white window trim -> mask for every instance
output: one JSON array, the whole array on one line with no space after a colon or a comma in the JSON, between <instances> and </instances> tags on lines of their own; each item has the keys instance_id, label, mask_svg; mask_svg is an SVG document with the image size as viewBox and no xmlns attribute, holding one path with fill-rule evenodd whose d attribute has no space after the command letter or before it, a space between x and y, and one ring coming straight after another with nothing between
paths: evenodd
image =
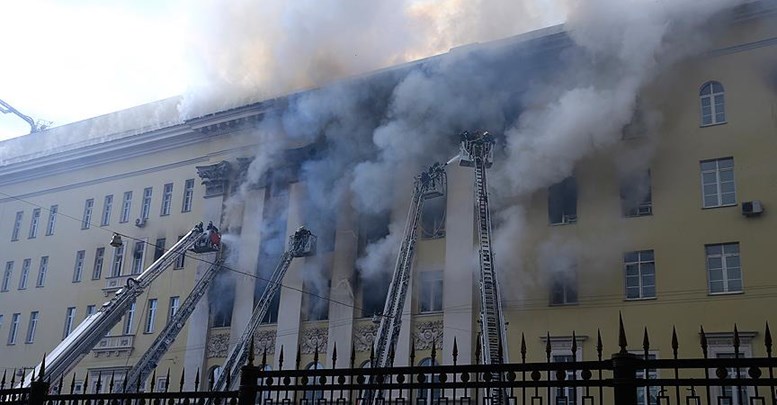
<instances>
[{"instance_id":1,"label":"white window trim","mask_svg":"<svg viewBox=\"0 0 777 405\"><path fill-rule=\"evenodd\" d=\"M624 301L634 301L657 300L657 276L655 254L655 249L644 249L642 250L625 252L628 253L636 253L638 254L645 251L653 251L653 273L654 283L653 287L654 291L654 295L649 297L643 295L642 273L643 275L642 266L643 263L652 263L647 261L642 261L639 257L637 262L626 262L625 259L623 264L624 286ZM639 286L640 296L635 298L628 297L628 287L626 283L626 265L632 263L637 264L639 279Z\"/></svg>"},{"instance_id":2,"label":"white window trim","mask_svg":"<svg viewBox=\"0 0 777 405\"><path fill-rule=\"evenodd\" d=\"M739 247L739 253L736 255L739 257L740 267L739 265L741 289L738 291L729 291L728 282L729 284L728 273L728 268L725 262L726 254L721 252L721 260L723 267L724 275L723 279L724 285L724 291L718 292L712 292L710 288L710 270L708 261L710 256L706 252L707 247L710 246L720 245L722 249L724 245L735 244L739 245L739 242L726 242L722 243L704 244L705 252L705 269L707 280L707 294L711 296L724 295L731 295L744 294L744 273L742 268L741 245Z\"/></svg>"},{"instance_id":3,"label":"white window trim","mask_svg":"<svg viewBox=\"0 0 777 405\"><path fill-rule=\"evenodd\" d=\"M550 336L550 340L551 350L550 354L551 362L555 356L572 356L572 336ZM582 349L584 343L589 337L585 335L574 336L577 345L576 351L574 353L574 360L577 362L582 361L583 357ZM575 389L576 404L582 404L582 398L585 390L578 388L569 387L565 389ZM556 403L556 388L553 388L551 397L550 404ZM581 380L582 378L580 371L575 373L575 379ZM544 335L541 339L544 345L547 345L548 338ZM553 378L555 381L555 374Z\"/></svg>"},{"instance_id":4,"label":"white window trim","mask_svg":"<svg viewBox=\"0 0 777 405\"><path fill-rule=\"evenodd\" d=\"M733 332L705 332L708 344L708 358L716 358L721 354L734 354L733 336ZM759 332L747 331L739 331L740 345L739 350L742 354L743 358L748 358L753 356L752 351L752 340ZM717 404L717 398L722 395L722 390L720 386L713 386L711 393L714 399ZM752 387L747 387L747 392L749 398L755 395L754 391ZM715 375L715 369L710 369L710 375ZM746 369L741 376L748 378Z\"/></svg>"},{"instance_id":5,"label":"white window trim","mask_svg":"<svg viewBox=\"0 0 777 405\"><path fill-rule=\"evenodd\" d=\"M725 88L722 83L716 80L710 80L703 83L699 89L699 109L700 127L707 127L725 124L727 123L726 104ZM716 121L717 112L715 109L715 96L722 95L723 97L723 110L724 118L721 122ZM711 122L707 124L704 123L704 117L702 100L706 98L710 99L711 118ZM704 87L708 85L712 86L712 93L708 95L702 95L701 92ZM720 92L714 92L714 83L718 83L724 90Z\"/></svg>"},{"instance_id":6,"label":"white window trim","mask_svg":"<svg viewBox=\"0 0 777 405\"><path fill-rule=\"evenodd\" d=\"M711 209L716 208L737 206L737 186L734 162L734 157L722 157L724 158L710 159L699 161L702 205L702 209ZM733 180L732 181L734 188L733 192L734 196L734 203L723 204L722 200L721 181L720 176L721 170L718 163L723 160L728 160L729 158L732 162L732 166L730 169L732 173ZM704 173L714 173L716 177L716 180L715 184L717 188L716 194L717 200L717 205L706 205L704 189ZM715 171L707 170L702 170L701 165L706 162L715 162L716 166Z\"/></svg>"}]
</instances>

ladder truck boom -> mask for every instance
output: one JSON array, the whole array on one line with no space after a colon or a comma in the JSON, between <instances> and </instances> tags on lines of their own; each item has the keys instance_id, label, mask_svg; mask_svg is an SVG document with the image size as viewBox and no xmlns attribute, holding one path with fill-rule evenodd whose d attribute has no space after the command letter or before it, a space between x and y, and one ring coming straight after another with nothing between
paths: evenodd
<instances>
[{"instance_id":1,"label":"ladder truck boom","mask_svg":"<svg viewBox=\"0 0 777 405\"><path fill-rule=\"evenodd\" d=\"M154 341L136 364L127 374L126 379L128 383L127 390L132 393L138 385L132 383L145 381L175 340L178 335L183 329L187 321L202 298L206 295L211 282L221 270L225 260L224 245L221 250L216 253L216 259L197 282L187 297Z\"/></svg>"},{"instance_id":2,"label":"ladder truck boom","mask_svg":"<svg viewBox=\"0 0 777 405\"><path fill-rule=\"evenodd\" d=\"M119 323L122 317L135 301L154 280L190 248L199 253L218 250L220 246L220 239L217 229L210 224L208 231L204 233L202 222L192 229L180 240L151 265L135 278L128 278L126 286L118 290L110 301L103 304L99 311L89 316L55 348L45 357L45 375L50 381L54 381L63 376L83 358L115 325ZM26 388L38 374L44 363L35 366L20 384ZM121 245L120 238L116 234L113 239L118 239L117 247Z\"/></svg>"},{"instance_id":3,"label":"ladder truck boom","mask_svg":"<svg viewBox=\"0 0 777 405\"><path fill-rule=\"evenodd\" d=\"M391 357L400 333L402 313L407 292L418 229L424 202L427 199L443 196L446 191L446 174L444 169L447 164L435 163L425 171L415 178L410 205L402 239L394 270L376 336L375 359L375 367L381 368L391 366L392 361Z\"/></svg>"},{"instance_id":4,"label":"ladder truck boom","mask_svg":"<svg viewBox=\"0 0 777 405\"><path fill-rule=\"evenodd\" d=\"M491 239L492 229L488 198L488 187L486 173L486 169L492 165L494 140L488 132L469 133L465 131L461 135L461 155L460 165L475 168L475 204L478 234L480 272L479 277L480 296L481 352L483 364L490 364L499 365L507 362L507 350L506 331L496 270L493 258ZM492 389L490 395L493 404L500 404L505 402L505 392L501 389ZM493 377L501 382L503 376L495 372Z\"/></svg>"},{"instance_id":5,"label":"ladder truck boom","mask_svg":"<svg viewBox=\"0 0 777 405\"><path fill-rule=\"evenodd\" d=\"M251 317L240 338L228 354L221 373L213 386L213 390L220 391L230 389L229 385L235 384L238 380L238 376L242 365L246 363L249 353L249 345L256 329L267 312L274 298L280 289L283 278L293 258L315 255L316 237L307 229L301 226L289 239L288 248L283 254L259 300L255 304Z\"/></svg>"}]
</instances>

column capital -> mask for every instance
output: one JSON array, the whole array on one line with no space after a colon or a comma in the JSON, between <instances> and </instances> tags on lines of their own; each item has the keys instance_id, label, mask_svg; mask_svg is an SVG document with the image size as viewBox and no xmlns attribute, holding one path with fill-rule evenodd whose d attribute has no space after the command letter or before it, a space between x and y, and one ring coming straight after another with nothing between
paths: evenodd
<instances>
[{"instance_id":1,"label":"column capital","mask_svg":"<svg viewBox=\"0 0 777 405\"><path fill-rule=\"evenodd\" d=\"M226 185L229 181L232 170L232 165L227 161L222 161L213 165L203 166L196 166L198 174L206 188L205 198L208 198L220 196L224 194L226 190Z\"/></svg>"}]
</instances>

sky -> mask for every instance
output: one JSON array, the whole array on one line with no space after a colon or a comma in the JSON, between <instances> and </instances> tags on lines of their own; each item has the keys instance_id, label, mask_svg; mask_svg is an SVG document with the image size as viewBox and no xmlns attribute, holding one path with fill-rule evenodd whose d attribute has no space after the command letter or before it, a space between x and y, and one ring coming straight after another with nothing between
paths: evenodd
<instances>
[{"instance_id":1,"label":"sky","mask_svg":"<svg viewBox=\"0 0 777 405\"><path fill-rule=\"evenodd\" d=\"M561 5L570 0L374 0L366 3L361 0L231 0L224 2L213 0L29 0L6 2L0 12L0 36L2 40L0 67L0 99L37 121L60 125L183 94L181 111L210 99L209 112L256 100L250 97L267 97L439 53L459 45L500 38L561 22ZM29 133L29 124L12 114L0 114L0 141Z\"/></svg>"},{"instance_id":2,"label":"sky","mask_svg":"<svg viewBox=\"0 0 777 405\"><path fill-rule=\"evenodd\" d=\"M181 94L186 88L190 73L187 66L185 36L187 19L186 15L176 15L177 2L165 0L106 1L88 0L29 0L5 2L0 13L0 34L2 38L0 70L0 99L36 120L50 121L55 125L62 125L145 103ZM27 134L31 128L26 122L12 114L0 114L0 140Z\"/></svg>"}]
</instances>

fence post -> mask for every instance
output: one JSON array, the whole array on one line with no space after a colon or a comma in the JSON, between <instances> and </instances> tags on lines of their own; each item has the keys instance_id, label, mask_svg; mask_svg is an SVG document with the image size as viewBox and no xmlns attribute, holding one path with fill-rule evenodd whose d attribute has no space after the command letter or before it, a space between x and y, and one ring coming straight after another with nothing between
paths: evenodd
<instances>
[{"instance_id":1,"label":"fence post","mask_svg":"<svg viewBox=\"0 0 777 405\"><path fill-rule=\"evenodd\" d=\"M30 383L30 391L28 401L28 405L43 405L46 401L48 393L49 387L49 383L43 381L35 380Z\"/></svg>"},{"instance_id":2,"label":"fence post","mask_svg":"<svg viewBox=\"0 0 777 405\"><path fill-rule=\"evenodd\" d=\"M614 404L621 405L636 405L638 400L637 393L637 384L636 373L639 360L639 356L626 352L622 352L612 355L614 397Z\"/></svg>"},{"instance_id":3,"label":"fence post","mask_svg":"<svg viewBox=\"0 0 777 405\"><path fill-rule=\"evenodd\" d=\"M258 389L257 382L256 368L252 365L241 366L240 383L238 397L238 405L254 405Z\"/></svg>"}]
</instances>

